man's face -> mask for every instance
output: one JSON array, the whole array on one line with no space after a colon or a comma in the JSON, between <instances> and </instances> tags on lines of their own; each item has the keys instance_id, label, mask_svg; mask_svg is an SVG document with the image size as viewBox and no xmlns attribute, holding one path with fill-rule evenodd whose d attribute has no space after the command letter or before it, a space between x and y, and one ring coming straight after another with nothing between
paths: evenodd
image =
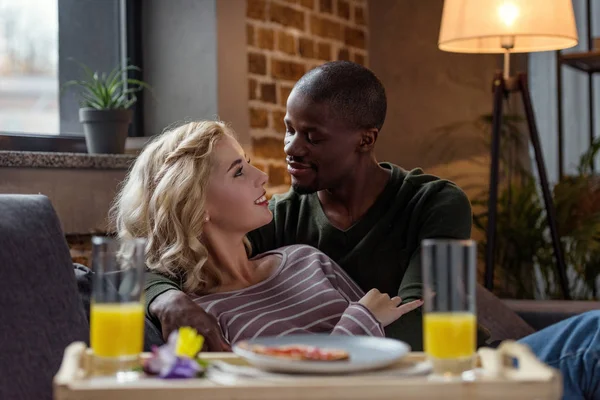
<instances>
[{"instance_id":1,"label":"man's face","mask_svg":"<svg viewBox=\"0 0 600 400\"><path fill-rule=\"evenodd\" d=\"M318 191L337 188L347 177L352 176L358 160L358 149L361 137L361 131L349 127L347 123L332 112L328 104L316 104L304 95L293 90L287 101L287 112L285 116L286 133L284 141L284 150L287 156L288 170L291 176L292 187L297 193L306 194Z\"/></svg>"}]
</instances>

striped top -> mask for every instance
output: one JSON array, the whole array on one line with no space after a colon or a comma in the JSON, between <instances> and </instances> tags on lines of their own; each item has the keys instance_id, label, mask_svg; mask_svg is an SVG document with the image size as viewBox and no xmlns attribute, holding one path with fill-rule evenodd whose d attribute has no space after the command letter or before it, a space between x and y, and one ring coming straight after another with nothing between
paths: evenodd
<instances>
[{"instance_id":1,"label":"striped top","mask_svg":"<svg viewBox=\"0 0 600 400\"><path fill-rule=\"evenodd\" d=\"M279 336L304 333L326 333L346 335L358 335L385 336L381 325L367 308L356 302L363 297L364 293L338 265L322 252L312 247L304 245L294 245L263 253L260 257L270 254L280 254L281 262L271 277L257 284L240 290L192 297L197 304L217 318L225 338L232 344L238 341L263 336Z\"/></svg>"}]
</instances>

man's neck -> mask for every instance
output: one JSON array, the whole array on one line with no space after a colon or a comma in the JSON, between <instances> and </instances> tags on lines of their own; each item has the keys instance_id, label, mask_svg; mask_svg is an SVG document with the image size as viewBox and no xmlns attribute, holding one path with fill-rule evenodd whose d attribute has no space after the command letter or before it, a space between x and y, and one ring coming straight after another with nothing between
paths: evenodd
<instances>
[{"instance_id":1,"label":"man's neck","mask_svg":"<svg viewBox=\"0 0 600 400\"><path fill-rule=\"evenodd\" d=\"M352 176L336 188L319 191L317 194L322 205L324 213L328 218L331 224L342 230L346 230L360 220L373 205L378 197L383 191L391 176L390 171L380 167L375 159L371 159L363 165L359 165L354 172Z\"/></svg>"}]
</instances>

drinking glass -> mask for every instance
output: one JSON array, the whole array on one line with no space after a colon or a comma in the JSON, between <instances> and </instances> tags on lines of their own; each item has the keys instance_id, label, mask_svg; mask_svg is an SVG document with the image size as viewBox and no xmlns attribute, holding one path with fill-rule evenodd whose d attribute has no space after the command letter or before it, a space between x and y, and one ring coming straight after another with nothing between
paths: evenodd
<instances>
[{"instance_id":1,"label":"drinking glass","mask_svg":"<svg viewBox=\"0 0 600 400\"><path fill-rule=\"evenodd\" d=\"M424 288L424 315L423 320L424 350L432 364L434 377L450 378L455 377L462 377L464 372L474 369L476 346L476 323L475 300L476 278L476 242L472 240L453 240L427 239L422 242L422 265Z\"/></svg>"},{"instance_id":2,"label":"drinking glass","mask_svg":"<svg viewBox=\"0 0 600 400\"><path fill-rule=\"evenodd\" d=\"M146 240L139 238L123 240L109 237L93 236L92 241L92 259L93 281L90 322L90 341L96 369L123 378L135 376L129 373L137 364L139 356L143 349L144 329L144 306L143 302Z\"/></svg>"}]
</instances>

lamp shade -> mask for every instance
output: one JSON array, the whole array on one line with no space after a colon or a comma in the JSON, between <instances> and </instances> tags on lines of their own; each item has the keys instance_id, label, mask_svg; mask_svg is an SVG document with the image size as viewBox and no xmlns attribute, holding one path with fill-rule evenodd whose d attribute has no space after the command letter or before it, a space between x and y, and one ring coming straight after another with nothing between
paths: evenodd
<instances>
[{"instance_id":1,"label":"lamp shade","mask_svg":"<svg viewBox=\"0 0 600 400\"><path fill-rule=\"evenodd\" d=\"M504 53L508 47L512 53L557 50L572 47L577 44L578 39L573 9L571 0L444 0L443 11L438 46L443 51L466 53Z\"/></svg>"}]
</instances>

